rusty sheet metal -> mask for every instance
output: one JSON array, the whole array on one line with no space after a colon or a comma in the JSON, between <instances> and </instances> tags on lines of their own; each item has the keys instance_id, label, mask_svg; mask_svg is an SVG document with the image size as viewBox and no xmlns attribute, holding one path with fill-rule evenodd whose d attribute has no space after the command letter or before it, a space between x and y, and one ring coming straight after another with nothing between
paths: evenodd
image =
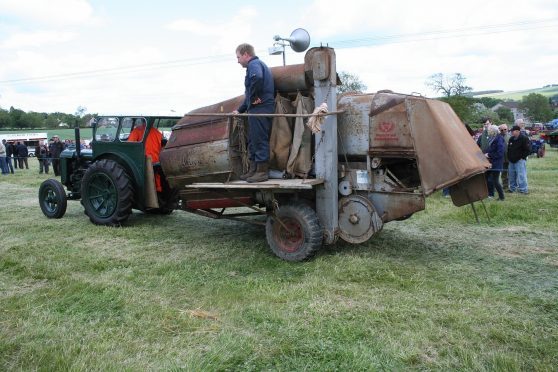
<instances>
[{"instance_id":1,"label":"rusty sheet metal","mask_svg":"<svg viewBox=\"0 0 558 372\"><path fill-rule=\"evenodd\" d=\"M218 103L193 110L188 113L230 113L238 108L241 104L245 96L241 95L228 100L224 101ZM173 131L189 125L207 123L215 122L216 120L220 120L227 121L227 118L217 119L213 116L204 117L196 116L185 116L173 127Z\"/></svg>"},{"instance_id":2,"label":"rusty sheet metal","mask_svg":"<svg viewBox=\"0 0 558 372\"><path fill-rule=\"evenodd\" d=\"M482 152L467 131L464 125L447 103L441 101L411 96L406 96L405 103L410 123L411 134L413 138L424 195L429 195L435 191L463 180L490 169L490 164Z\"/></svg>"},{"instance_id":3,"label":"rusty sheet metal","mask_svg":"<svg viewBox=\"0 0 558 372\"><path fill-rule=\"evenodd\" d=\"M425 209L425 199L422 194L410 193L397 193L393 192L383 193L375 193L368 194L378 214L384 223L394 220L407 218L414 213Z\"/></svg>"},{"instance_id":4,"label":"rusty sheet metal","mask_svg":"<svg viewBox=\"0 0 558 372\"><path fill-rule=\"evenodd\" d=\"M186 146L167 148L161 154L161 163L165 174L171 186L177 188L183 188L185 184L190 184L194 182L222 182L227 179L231 171L232 167L230 163L228 140L222 140L207 143L203 143Z\"/></svg>"},{"instance_id":5,"label":"rusty sheet metal","mask_svg":"<svg viewBox=\"0 0 558 372\"><path fill-rule=\"evenodd\" d=\"M338 150L340 154L355 155L368 155L382 157L414 157L414 148L409 127L406 109L404 105L404 96L384 93L380 94L357 94L353 93L339 97L338 109L345 112L338 117L340 138L338 144ZM373 115L369 116L372 111Z\"/></svg>"},{"instance_id":6,"label":"rusty sheet metal","mask_svg":"<svg viewBox=\"0 0 558 372\"><path fill-rule=\"evenodd\" d=\"M224 208L241 207L247 205L252 205L256 202L249 196L244 197L230 198L212 198L196 200L186 200L182 208L189 209L201 209L220 208Z\"/></svg>"},{"instance_id":7,"label":"rusty sheet metal","mask_svg":"<svg viewBox=\"0 0 558 372\"><path fill-rule=\"evenodd\" d=\"M338 145L338 153L349 155L367 155L369 148L369 134L370 130L368 114L371 99L371 95L355 94L343 94L338 100L338 110L345 112L338 116L338 130L339 134Z\"/></svg>"},{"instance_id":8,"label":"rusty sheet metal","mask_svg":"<svg viewBox=\"0 0 558 372\"><path fill-rule=\"evenodd\" d=\"M311 87L312 83L307 81L304 70L304 64L299 64L295 65L272 67L271 72L274 78L275 90L281 92L288 92L290 93L298 91L304 91Z\"/></svg>"},{"instance_id":9,"label":"rusty sheet metal","mask_svg":"<svg viewBox=\"0 0 558 372\"><path fill-rule=\"evenodd\" d=\"M165 148L171 148L201 143L223 140L229 138L229 130L228 119L216 119L200 123L192 123L191 124L173 128L173 131Z\"/></svg>"},{"instance_id":10,"label":"rusty sheet metal","mask_svg":"<svg viewBox=\"0 0 558 372\"><path fill-rule=\"evenodd\" d=\"M479 174L460 182L450 187L450 194L454 205L458 207L469 204L475 201L482 200L488 197L488 192L485 175L483 174Z\"/></svg>"},{"instance_id":11,"label":"rusty sheet metal","mask_svg":"<svg viewBox=\"0 0 558 372\"><path fill-rule=\"evenodd\" d=\"M404 100L396 100L392 98L392 94L375 94L370 107L377 107L374 111L375 115L370 117L370 154L373 156L379 156L383 157L390 156L413 156L415 151L407 114L405 105L403 104Z\"/></svg>"}]
</instances>

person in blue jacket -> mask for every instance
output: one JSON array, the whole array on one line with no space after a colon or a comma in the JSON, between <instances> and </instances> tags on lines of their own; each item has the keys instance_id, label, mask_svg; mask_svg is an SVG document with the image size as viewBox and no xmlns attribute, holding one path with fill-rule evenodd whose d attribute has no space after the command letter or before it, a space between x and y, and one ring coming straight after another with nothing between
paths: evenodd
<instances>
[{"instance_id":1,"label":"person in blue jacket","mask_svg":"<svg viewBox=\"0 0 558 372\"><path fill-rule=\"evenodd\" d=\"M487 182L489 198L494 197L494 188L497 191L499 198L498 200L502 201L505 199L502 185L500 182L500 174L503 168L504 158L504 154L506 149L504 137L498 134L500 133L498 126L494 125L490 125L488 128L488 134L489 138L487 151L485 154L492 166L490 170L487 171Z\"/></svg>"},{"instance_id":2,"label":"person in blue jacket","mask_svg":"<svg viewBox=\"0 0 558 372\"><path fill-rule=\"evenodd\" d=\"M269 114L273 114L275 110L274 101L274 81L270 70L265 63L256 56L253 45L244 43L239 45L236 49L236 56L239 64L246 69L245 84L245 95L244 100L240 107L232 113L236 114L240 113ZM270 154L269 143L272 121L271 117L258 117L248 117L248 147L250 163L250 167L247 173L241 175L240 179L250 182L260 182L268 180L269 154Z\"/></svg>"}]
</instances>

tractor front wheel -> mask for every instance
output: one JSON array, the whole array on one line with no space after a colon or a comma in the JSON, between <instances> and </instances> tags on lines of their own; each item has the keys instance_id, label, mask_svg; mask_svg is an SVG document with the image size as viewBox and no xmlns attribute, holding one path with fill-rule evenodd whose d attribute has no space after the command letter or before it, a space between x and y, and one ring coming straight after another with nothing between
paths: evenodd
<instances>
[{"instance_id":1,"label":"tractor front wheel","mask_svg":"<svg viewBox=\"0 0 558 372\"><path fill-rule=\"evenodd\" d=\"M131 215L132 211L134 191L129 177L125 169L114 160L103 159L92 164L86 171L82 180L81 194L82 196L81 202L85 209L85 213L95 225L119 226Z\"/></svg>"},{"instance_id":2,"label":"tractor front wheel","mask_svg":"<svg viewBox=\"0 0 558 372\"><path fill-rule=\"evenodd\" d=\"M41 209L44 215L49 218L54 218L58 219L64 216L67 208L67 197L63 185L58 181L54 179L48 179L43 181L39 189L39 201Z\"/></svg>"}]
</instances>

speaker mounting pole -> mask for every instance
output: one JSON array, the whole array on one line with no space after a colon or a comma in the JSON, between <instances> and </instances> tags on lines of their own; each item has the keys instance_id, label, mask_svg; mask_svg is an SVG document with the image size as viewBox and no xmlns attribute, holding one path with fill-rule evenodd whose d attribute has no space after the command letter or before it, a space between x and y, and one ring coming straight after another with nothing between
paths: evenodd
<instances>
[{"instance_id":1,"label":"speaker mounting pole","mask_svg":"<svg viewBox=\"0 0 558 372\"><path fill-rule=\"evenodd\" d=\"M303 52L309 47L310 43L310 35L306 30L301 28L296 28L291 34L288 38L284 38L278 35L273 36L274 42L274 46L268 49L270 55L275 55L282 54L283 60L283 66L286 66L285 47L286 45L290 45L291 49L296 52Z\"/></svg>"}]
</instances>

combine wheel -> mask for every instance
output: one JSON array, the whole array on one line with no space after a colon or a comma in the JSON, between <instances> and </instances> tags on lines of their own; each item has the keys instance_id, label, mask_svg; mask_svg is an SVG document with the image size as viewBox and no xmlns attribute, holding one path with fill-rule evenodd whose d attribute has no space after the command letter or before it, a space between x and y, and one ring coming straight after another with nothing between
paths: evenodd
<instances>
[{"instance_id":1,"label":"combine wheel","mask_svg":"<svg viewBox=\"0 0 558 372\"><path fill-rule=\"evenodd\" d=\"M85 173L82 182L81 194L82 196L81 202L85 209L85 213L94 224L113 226L119 226L129 217L132 212L133 198L133 187L125 169L114 160L103 159L92 164Z\"/></svg>"},{"instance_id":2,"label":"combine wheel","mask_svg":"<svg viewBox=\"0 0 558 372\"><path fill-rule=\"evenodd\" d=\"M275 255L287 261L301 261L309 258L315 254L322 245L323 236L323 232L316 214L312 208L305 204L286 204L281 206L276 212L274 216L268 216L266 226L266 235L268 243Z\"/></svg>"},{"instance_id":3,"label":"combine wheel","mask_svg":"<svg viewBox=\"0 0 558 372\"><path fill-rule=\"evenodd\" d=\"M67 208L67 197L63 185L55 179L48 179L43 181L39 190L39 201L41 209L44 215L49 218L60 218L64 216Z\"/></svg>"}]
</instances>

